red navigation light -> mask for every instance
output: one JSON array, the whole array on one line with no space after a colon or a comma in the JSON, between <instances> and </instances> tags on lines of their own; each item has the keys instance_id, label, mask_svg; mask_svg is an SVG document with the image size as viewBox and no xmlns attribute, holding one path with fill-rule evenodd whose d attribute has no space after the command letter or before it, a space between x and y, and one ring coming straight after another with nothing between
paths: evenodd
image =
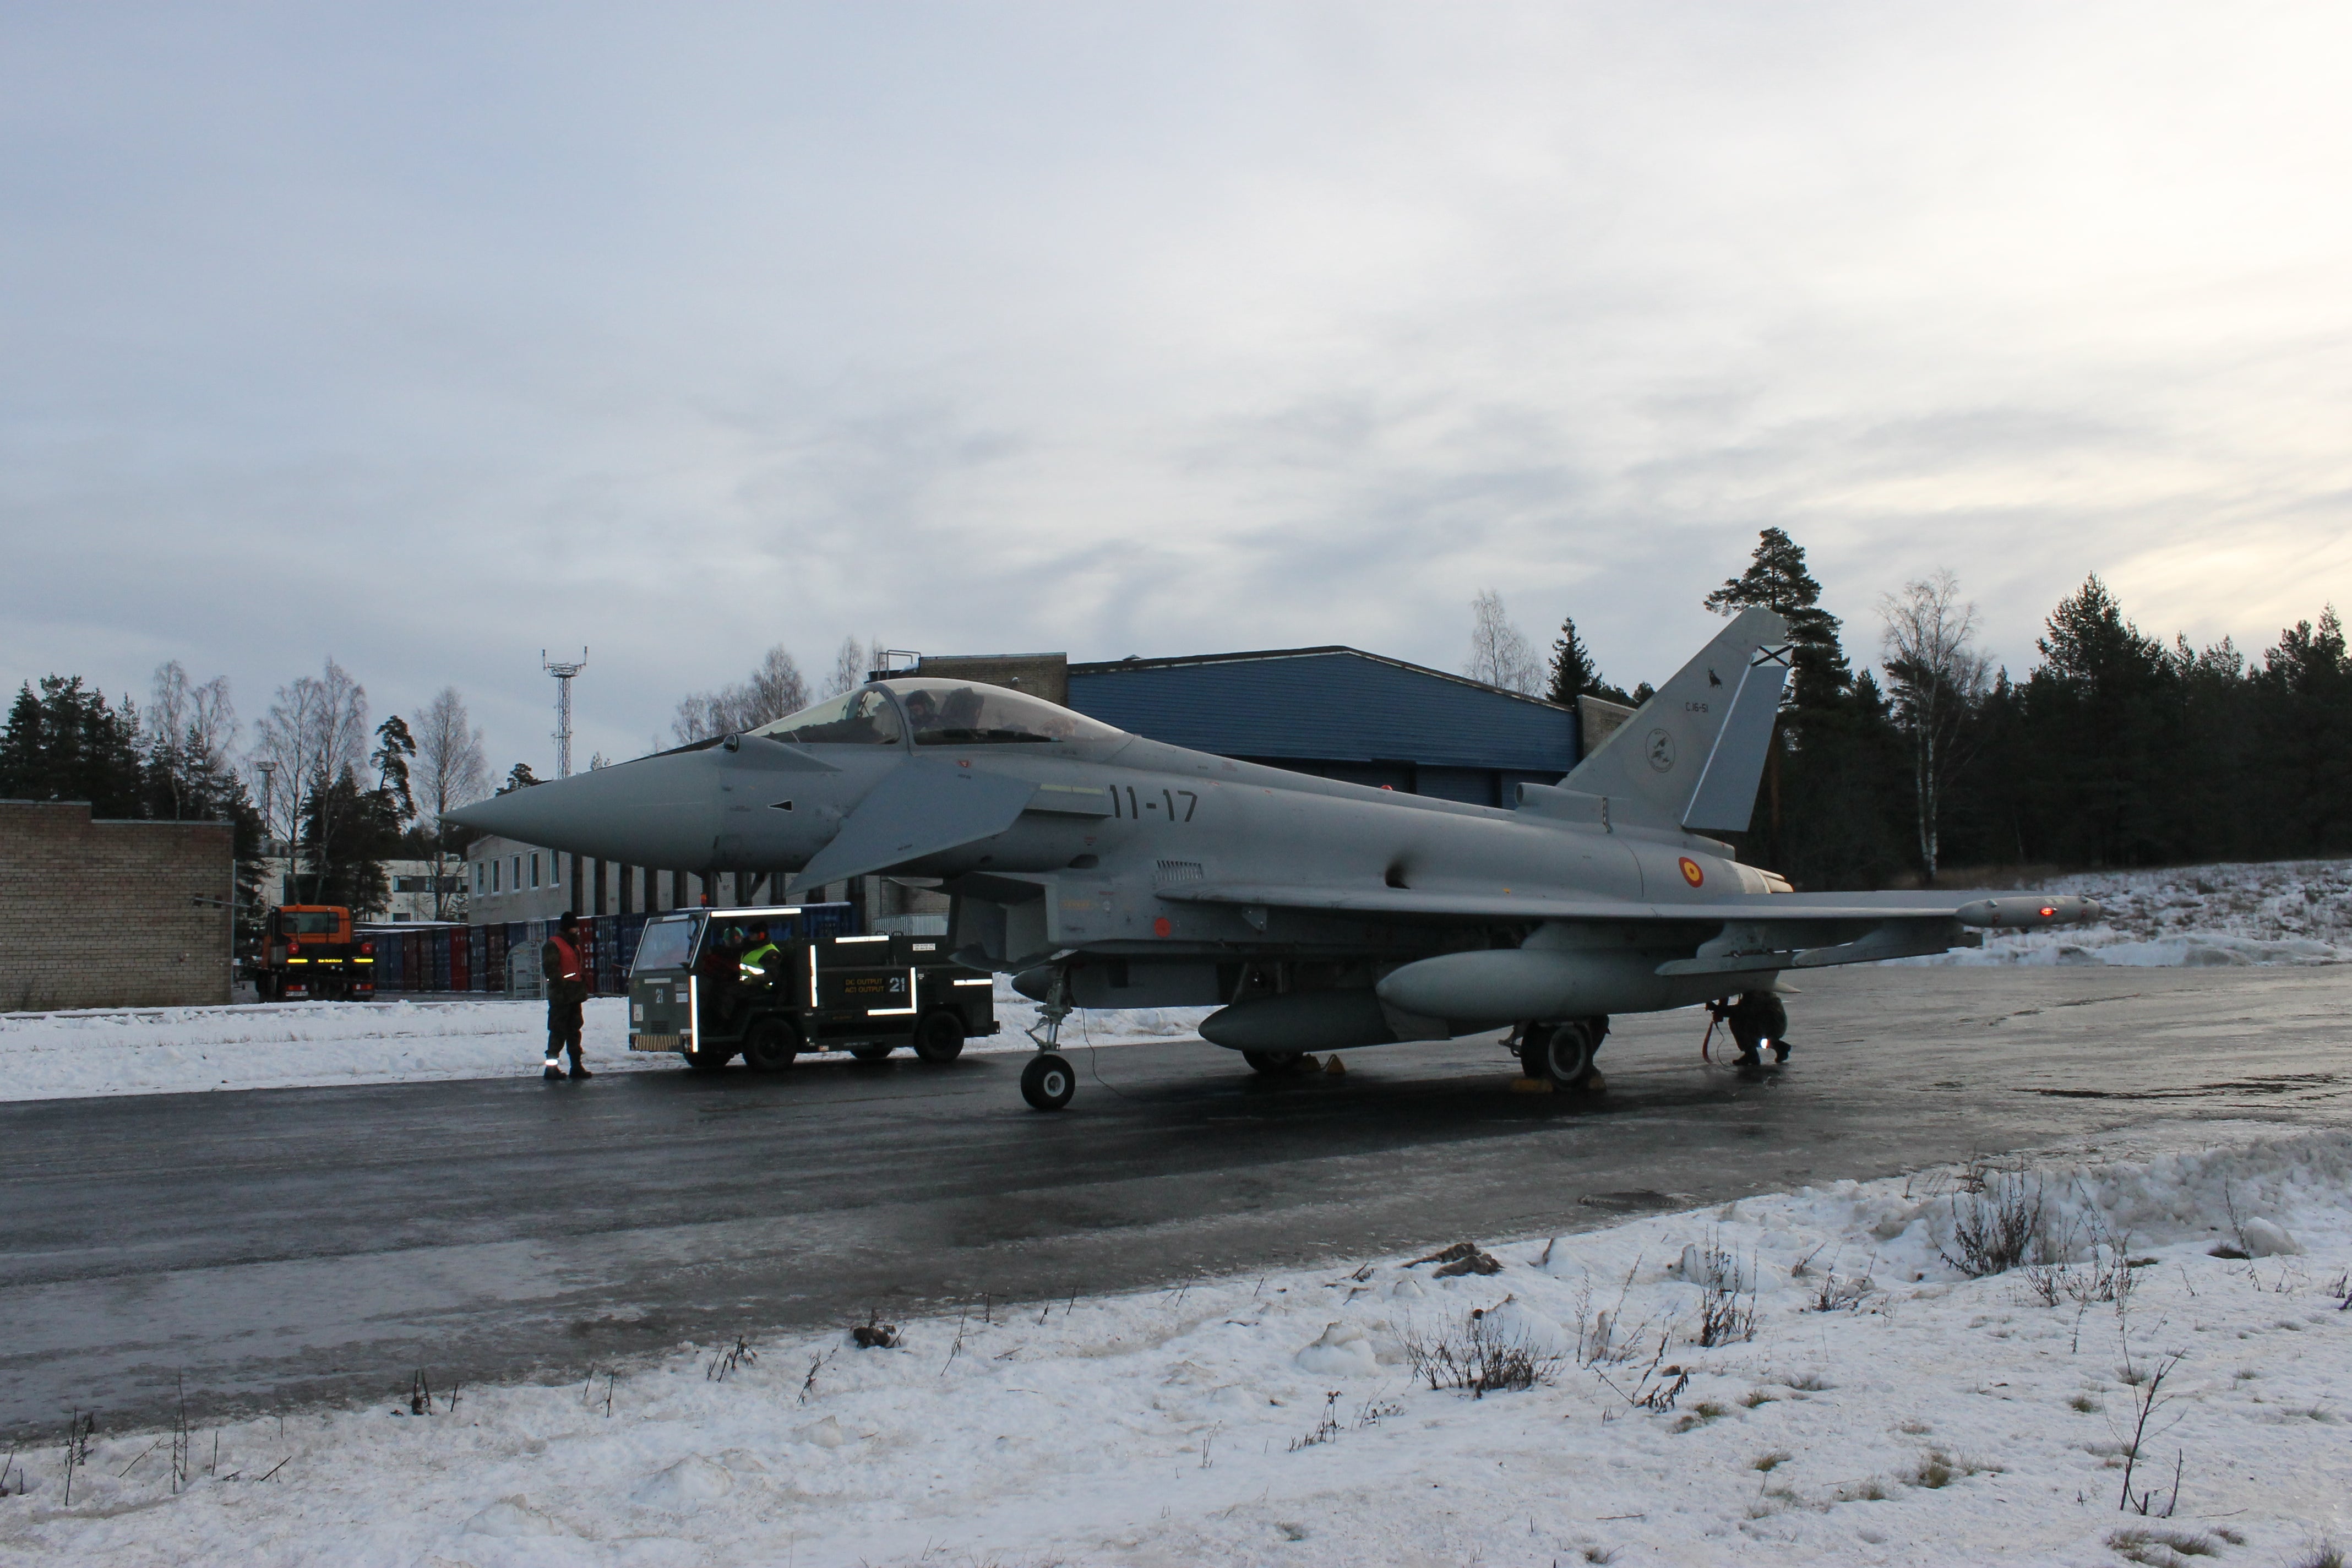
<instances>
[{"instance_id":1,"label":"red navigation light","mask_svg":"<svg viewBox=\"0 0 2352 1568\"><path fill-rule=\"evenodd\" d=\"M2054 917L2055 911L2054 907L2049 906L2042 906L2039 911L2041 916L2044 918L2050 918Z\"/></svg>"}]
</instances>

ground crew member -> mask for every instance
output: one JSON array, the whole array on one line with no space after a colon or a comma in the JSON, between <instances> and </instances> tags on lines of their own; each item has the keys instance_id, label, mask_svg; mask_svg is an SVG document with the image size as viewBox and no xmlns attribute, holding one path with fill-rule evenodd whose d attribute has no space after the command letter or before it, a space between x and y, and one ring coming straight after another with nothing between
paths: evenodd
<instances>
[{"instance_id":1,"label":"ground crew member","mask_svg":"<svg viewBox=\"0 0 2352 1568\"><path fill-rule=\"evenodd\" d=\"M559 1066L560 1054L569 1049L571 1079L579 1080L593 1076L583 1064L583 1005L589 994L588 971L577 914L568 912L561 918L556 932L543 944L541 953L542 973L547 983L548 1036L543 1078L555 1081L564 1076Z\"/></svg>"},{"instance_id":2,"label":"ground crew member","mask_svg":"<svg viewBox=\"0 0 2352 1568\"><path fill-rule=\"evenodd\" d=\"M1734 1064L1745 1069L1761 1067L1760 1047L1771 1047L1777 1062L1786 1063L1791 1049L1783 1033L1788 1026L1785 1009L1775 994L1760 990L1743 993L1735 999L1712 1002L1706 1006L1713 1019L1727 1025L1738 1051Z\"/></svg>"},{"instance_id":3,"label":"ground crew member","mask_svg":"<svg viewBox=\"0 0 2352 1568\"><path fill-rule=\"evenodd\" d=\"M742 983L748 985L772 985L775 977L773 972L782 956L780 951L772 942L764 924L752 926L749 942L738 960L739 973Z\"/></svg>"}]
</instances>

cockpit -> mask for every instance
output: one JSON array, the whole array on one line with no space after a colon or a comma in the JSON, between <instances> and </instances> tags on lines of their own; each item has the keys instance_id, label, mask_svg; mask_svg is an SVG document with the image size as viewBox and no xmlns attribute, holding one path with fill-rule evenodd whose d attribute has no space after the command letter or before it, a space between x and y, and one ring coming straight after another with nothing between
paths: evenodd
<instances>
[{"instance_id":1,"label":"cockpit","mask_svg":"<svg viewBox=\"0 0 2352 1568\"><path fill-rule=\"evenodd\" d=\"M1122 731L1034 696L988 684L908 678L872 684L820 703L751 732L795 744L898 744L909 731L916 746L1056 742L1122 739Z\"/></svg>"}]
</instances>

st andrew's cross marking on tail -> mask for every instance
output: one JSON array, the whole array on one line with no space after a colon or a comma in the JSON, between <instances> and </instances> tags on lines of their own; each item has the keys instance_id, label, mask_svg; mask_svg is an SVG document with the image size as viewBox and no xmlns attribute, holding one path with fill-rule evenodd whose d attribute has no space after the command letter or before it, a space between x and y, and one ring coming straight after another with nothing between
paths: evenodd
<instances>
[{"instance_id":1,"label":"st andrew's cross marking on tail","mask_svg":"<svg viewBox=\"0 0 2352 1568\"><path fill-rule=\"evenodd\" d=\"M2082 898L1927 892L1795 894L1780 875L1741 863L1719 835L1747 831L1790 664L1784 621L1753 608L1736 617L1623 726L1555 785L1523 784L1511 806L1477 805L1348 784L1207 754L1128 733L1021 691L921 676L875 682L759 729L514 792L448 814L465 826L584 856L689 871L797 872L801 887L874 873L935 879L951 900L950 950L958 961L1003 972L1042 1005L1038 1054L1022 1080L1032 1105L1059 1107L1077 1080L1055 1048L1062 1023L1075 1008L1215 1005L1200 1032L1267 1074L1292 1070L1304 1053L1443 1038L1509 1027L1527 1072L1574 1089L1597 1084L1592 1060L1614 1014L1723 1003L1748 1061L1766 1035L1784 1050L1776 984L1785 971L1939 952L1979 941L1969 928L2039 926L2095 917L2098 907Z\"/></svg>"}]
</instances>

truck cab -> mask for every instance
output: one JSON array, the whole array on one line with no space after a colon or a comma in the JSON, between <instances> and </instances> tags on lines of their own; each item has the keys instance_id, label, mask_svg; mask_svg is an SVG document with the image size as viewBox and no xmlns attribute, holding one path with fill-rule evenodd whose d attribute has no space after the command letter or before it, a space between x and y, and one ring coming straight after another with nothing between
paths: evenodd
<instances>
[{"instance_id":1,"label":"truck cab","mask_svg":"<svg viewBox=\"0 0 2352 1568\"><path fill-rule=\"evenodd\" d=\"M303 999L372 999L374 993L373 938L355 934L350 910L345 907L284 905L268 910L261 948L250 963L258 994L265 1000Z\"/></svg>"},{"instance_id":2,"label":"truck cab","mask_svg":"<svg viewBox=\"0 0 2352 1568\"><path fill-rule=\"evenodd\" d=\"M778 1071L803 1053L845 1051L862 1060L881 1060L906 1044L925 1062L953 1062L968 1037L997 1034L992 976L947 959L944 937L893 933L855 934L847 905L677 910L646 921L628 981L631 1050L677 1053L695 1070L718 1070L740 1055L755 1070Z\"/></svg>"}]
</instances>

